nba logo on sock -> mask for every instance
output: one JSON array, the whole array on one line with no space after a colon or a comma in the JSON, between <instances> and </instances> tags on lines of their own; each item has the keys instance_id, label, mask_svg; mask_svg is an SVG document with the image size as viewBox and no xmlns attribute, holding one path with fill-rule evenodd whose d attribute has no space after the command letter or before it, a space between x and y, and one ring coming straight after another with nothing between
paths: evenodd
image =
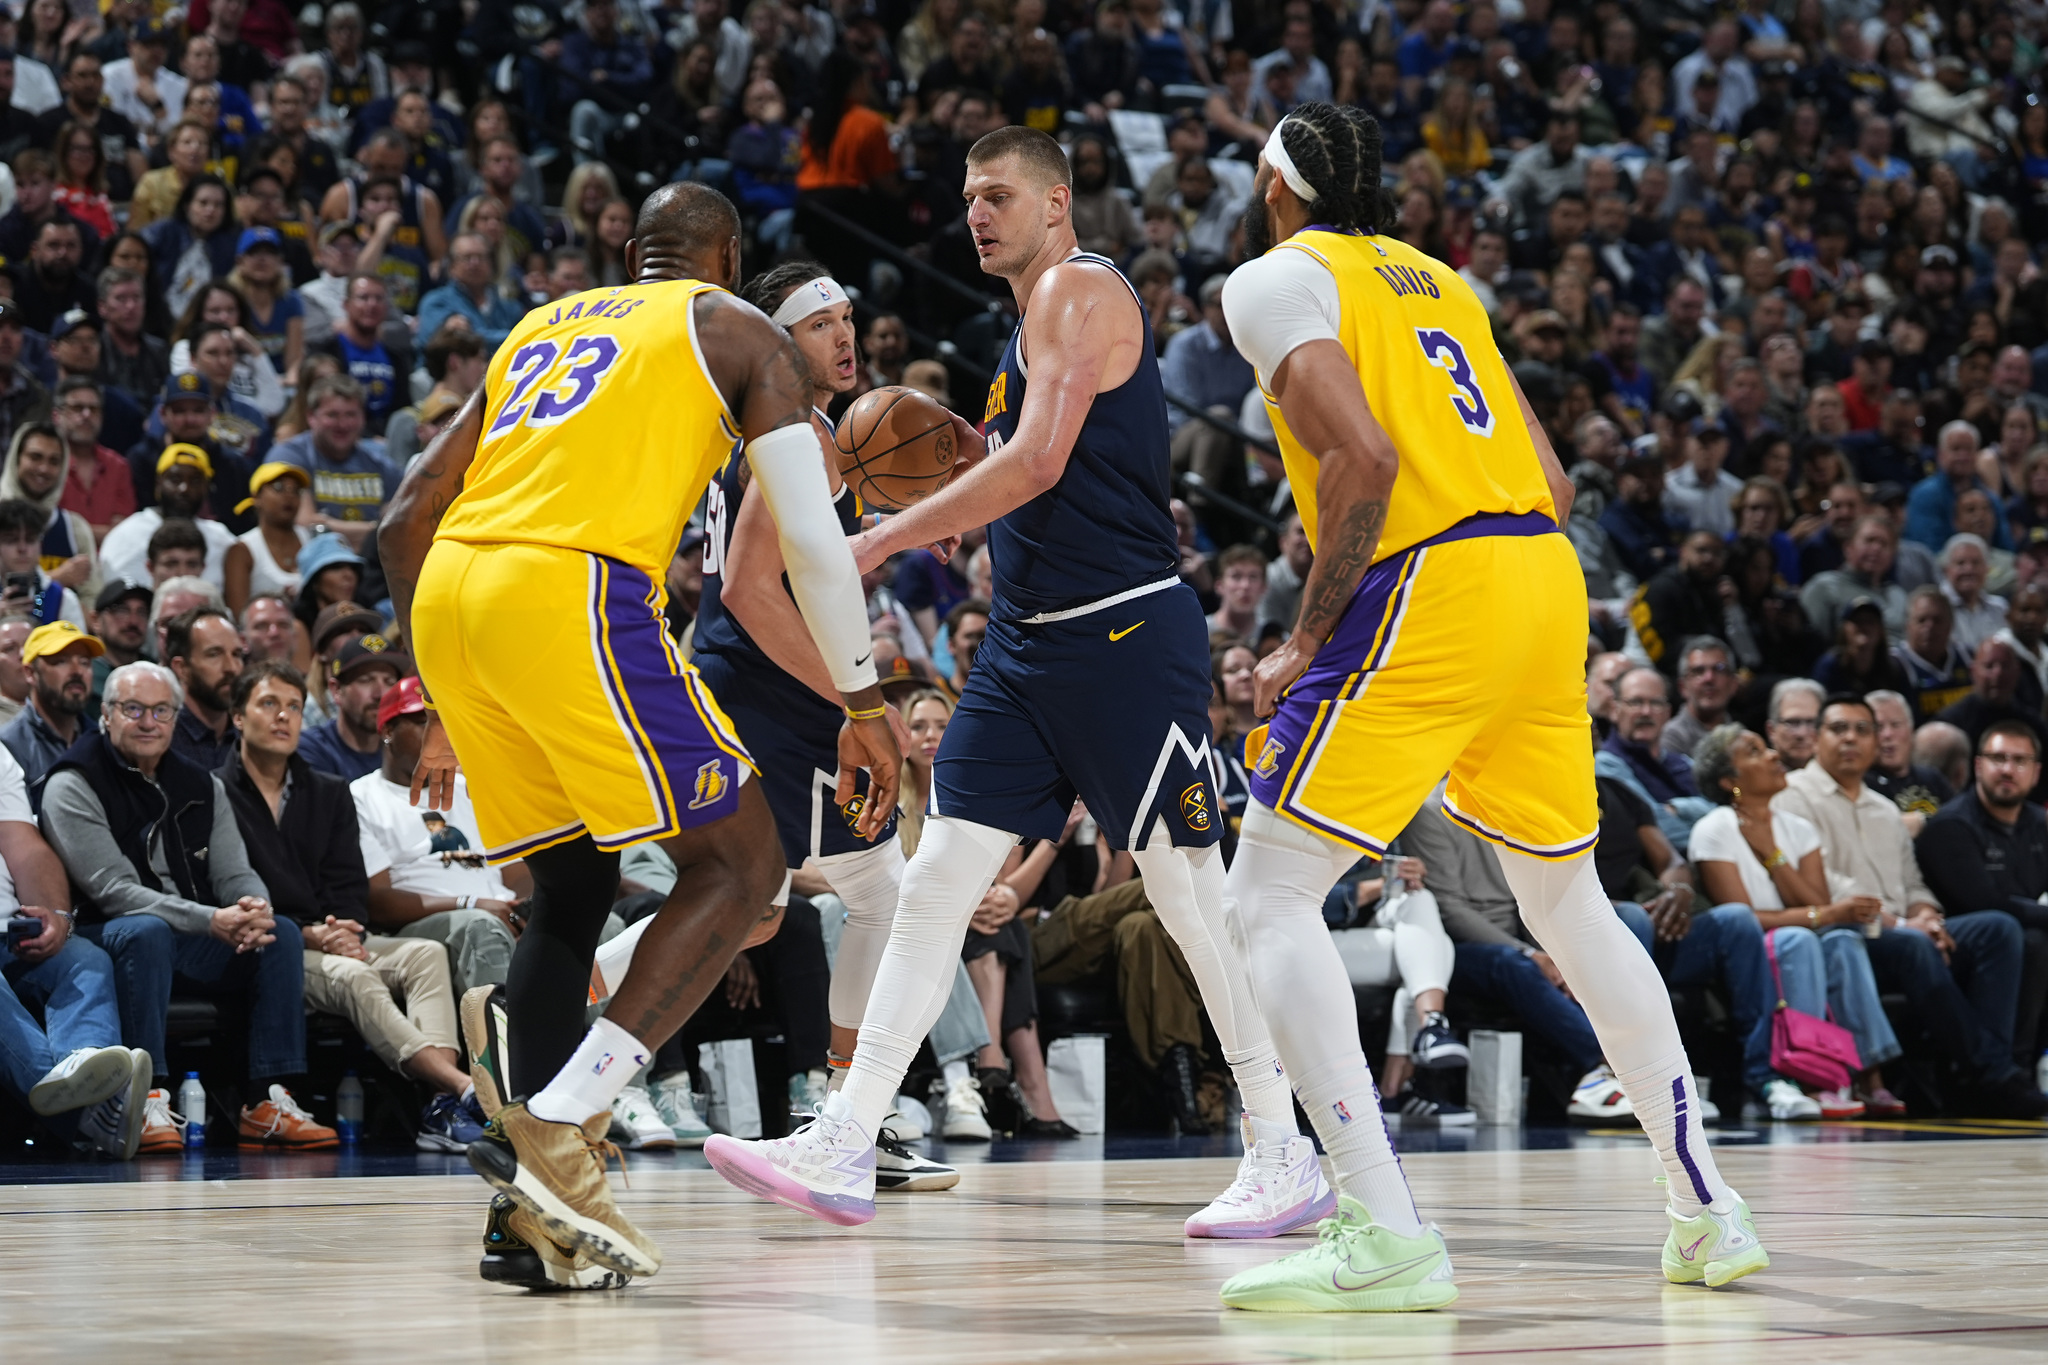
<instances>
[{"instance_id":1,"label":"nba logo on sock","mask_svg":"<svg viewBox=\"0 0 2048 1365\"><path fill-rule=\"evenodd\" d=\"M607 1070L614 1060L613 1053L605 1052L598 1060L593 1069L592 1075L602 1075Z\"/></svg>"},{"instance_id":2,"label":"nba logo on sock","mask_svg":"<svg viewBox=\"0 0 2048 1365\"><path fill-rule=\"evenodd\" d=\"M1332 1107L1335 1114L1340 1123L1347 1124L1352 1121L1352 1117L1343 1101L1334 1102Z\"/></svg>"}]
</instances>

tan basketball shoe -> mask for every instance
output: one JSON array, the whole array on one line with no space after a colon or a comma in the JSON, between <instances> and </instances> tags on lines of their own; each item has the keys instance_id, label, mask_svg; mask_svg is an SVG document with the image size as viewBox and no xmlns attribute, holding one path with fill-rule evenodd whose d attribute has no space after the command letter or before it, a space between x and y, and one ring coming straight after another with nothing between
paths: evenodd
<instances>
[{"instance_id":1,"label":"tan basketball shoe","mask_svg":"<svg viewBox=\"0 0 2048 1365\"><path fill-rule=\"evenodd\" d=\"M508 1052L506 1046L507 1024L506 996L503 985L478 985L465 992L458 1006L469 1072L481 1111L487 1122L510 1096Z\"/></svg>"},{"instance_id":2,"label":"tan basketball shoe","mask_svg":"<svg viewBox=\"0 0 2048 1365\"><path fill-rule=\"evenodd\" d=\"M614 1200L606 1176L606 1158L618 1156L618 1149L604 1139L612 1118L608 1109L592 1116L581 1125L545 1120L531 1114L522 1101L501 1107L486 1127L483 1137L468 1147L468 1159L478 1174L533 1214L549 1240L613 1269L637 1276L652 1276L661 1266L660 1250L622 1214Z\"/></svg>"},{"instance_id":3,"label":"tan basketball shoe","mask_svg":"<svg viewBox=\"0 0 2048 1365\"><path fill-rule=\"evenodd\" d=\"M494 1194L489 1210L479 1273L484 1280L538 1291L609 1290L625 1287L632 1277L593 1262L587 1255L561 1248L547 1236L536 1218L507 1195Z\"/></svg>"}]
</instances>

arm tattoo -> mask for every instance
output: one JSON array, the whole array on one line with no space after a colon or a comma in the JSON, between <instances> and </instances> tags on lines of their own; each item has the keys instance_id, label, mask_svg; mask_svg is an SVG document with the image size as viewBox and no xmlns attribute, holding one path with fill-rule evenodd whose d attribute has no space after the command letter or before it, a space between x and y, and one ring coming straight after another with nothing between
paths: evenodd
<instances>
[{"instance_id":1,"label":"arm tattoo","mask_svg":"<svg viewBox=\"0 0 2048 1365\"><path fill-rule=\"evenodd\" d=\"M1384 497L1361 502L1346 508L1323 528L1320 547L1306 584L1296 629L1318 641L1326 640L1354 594L1377 549L1383 531L1388 503Z\"/></svg>"}]
</instances>

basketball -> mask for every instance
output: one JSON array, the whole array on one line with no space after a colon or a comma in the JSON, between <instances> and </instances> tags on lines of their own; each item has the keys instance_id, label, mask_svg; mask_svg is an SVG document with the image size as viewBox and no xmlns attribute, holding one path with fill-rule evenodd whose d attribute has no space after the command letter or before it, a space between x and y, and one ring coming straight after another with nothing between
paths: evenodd
<instances>
[{"instance_id":1,"label":"basketball","mask_svg":"<svg viewBox=\"0 0 2048 1365\"><path fill-rule=\"evenodd\" d=\"M954 471L958 448L950 413L934 400L913 388L887 385L859 397L840 421L835 438L842 473L864 505L877 510L900 511L944 488Z\"/></svg>"}]
</instances>

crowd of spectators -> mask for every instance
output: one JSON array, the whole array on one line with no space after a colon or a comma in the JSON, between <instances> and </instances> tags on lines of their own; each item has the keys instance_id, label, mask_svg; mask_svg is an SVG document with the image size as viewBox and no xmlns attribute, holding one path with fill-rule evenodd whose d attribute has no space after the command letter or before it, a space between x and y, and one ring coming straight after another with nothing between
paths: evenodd
<instances>
[{"instance_id":1,"label":"crowd of spectators","mask_svg":"<svg viewBox=\"0 0 2048 1365\"><path fill-rule=\"evenodd\" d=\"M646 188L685 176L718 186L741 208L749 273L800 253L824 260L859 296L863 390L908 384L971 416L1016 309L978 269L958 193L967 147L995 126L1030 124L1066 143L1080 243L1122 265L1144 304L1170 396L1182 570L1211 615L1215 776L1227 807L1241 812L1253 666L1289 631L1312 558L1260 396L1220 308L1259 151L1280 117L1309 99L1354 104L1378 119L1400 236L1469 283L1576 490L1566 528L1587 576L1589 729L1602 803L1601 879L1676 991L1712 992L1734 1049L1720 1096L1782 1120L1925 1109L2031 1115L2048 977L2048 778L2048 274L2048 130L2041 13L1988 0L1752 0L1725 10L1648 0L829 0L582 0L288 9L274 0L71 7L39 0L0 24L0 823L1 897L44 928L4 950L8 1087L60 1131L120 1153L138 1136L127 1096L144 1086L143 1144L177 1145L165 1016L174 994L233 995L251 1025L235 1123L246 1140L316 1146L334 1135L307 1112L306 1010L345 1016L377 1058L421 1087L420 1141L457 1144L474 1127L449 1002L503 978L528 888L522 868L483 866L468 806L423 814L402 800L421 720L405 642L391 636L375 527L404 470L480 385L495 349L530 307L625 281L624 245ZM1136 1056L1185 1132L1225 1123L1223 1074L1185 968L1132 875L1078 810L1065 838L1019 852L977 913L964 972L983 1014L946 1053L943 1129L1059 1132L1036 1025L1039 989L1107 981ZM1522 1026L1580 1117L1626 1116L1589 1026L1474 840L1425 810L1384 875L1364 865L1332 891L1328 916L1360 988L1396 990L1384 1075L1392 1113L1458 1123L1459 1032L1481 1018ZM989 550L973 535L949 564L917 551L869 577L876 654L928 763L989 618ZM802 880L827 927L739 960L721 1009L805 1040L835 902ZM1770 1044L1779 1001L1849 1029L1862 1064L1838 1077L1785 1073ZM673 1074L620 1122L638 1146L703 1129ZM702 577L695 531L668 575L674 628L686 641ZM791 1098L813 1094L823 1058L790 1043Z\"/></svg>"}]
</instances>

